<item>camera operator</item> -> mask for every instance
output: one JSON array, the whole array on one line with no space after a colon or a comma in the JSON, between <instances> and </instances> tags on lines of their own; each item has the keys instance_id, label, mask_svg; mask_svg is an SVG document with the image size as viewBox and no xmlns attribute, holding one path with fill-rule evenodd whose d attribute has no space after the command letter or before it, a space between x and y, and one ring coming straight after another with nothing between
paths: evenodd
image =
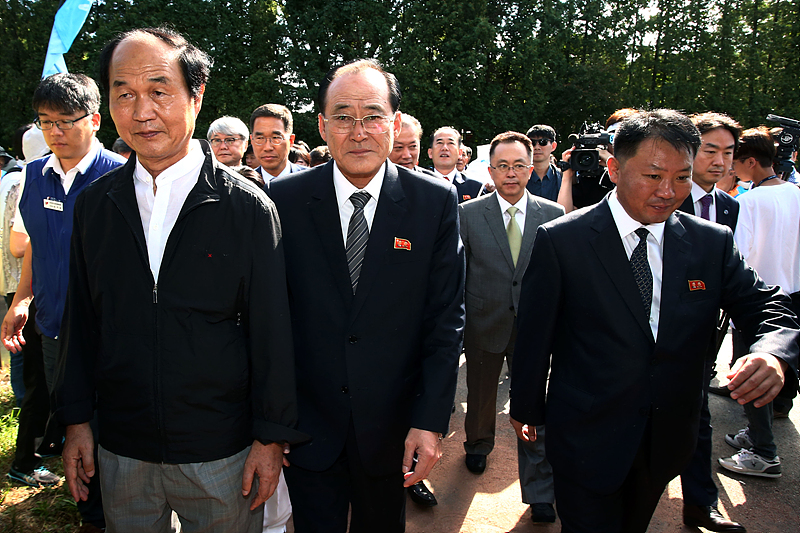
<instances>
[{"instance_id":1,"label":"camera operator","mask_svg":"<svg viewBox=\"0 0 800 533\"><path fill-rule=\"evenodd\" d=\"M551 160L551 155L557 146L555 130L551 126L545 125L534 125L527 131L526 136L533 142L533 170L526 188L532 194L556 202L558 197L562 181L562 172Z\"/></svg>"}]
</instances>

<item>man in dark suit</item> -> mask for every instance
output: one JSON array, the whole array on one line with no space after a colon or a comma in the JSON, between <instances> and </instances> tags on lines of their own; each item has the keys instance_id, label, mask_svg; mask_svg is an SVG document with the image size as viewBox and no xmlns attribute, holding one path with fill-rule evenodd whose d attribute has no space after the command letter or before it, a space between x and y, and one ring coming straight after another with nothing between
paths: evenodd
<instances>
[{"instance_id":1,"label":"man in dark suit","mask_svg":"<svg viewBox=\"0 0 800 533\"><path fill-rule=\"evenodd\" d=\"M486 467L486 457L494 447L498 380L505 359L510 370L517 333L516 316L522 281L534 243L535 233L539 225L565 214L562 206L527 192L526 185L532 171L533 144L528 137L518 132L504 132L491 141L489 170L497 192L460 205L461 236L467 259L465 348L468 392L465 431L466 467L475 474L482 474ZM518 441L518 459L523 502L530 505L533 522L554 522L552 471L544 453L544 437L533 441ZM537 434L543 437L544 427L539 425Z\"/></svg>"},{"instance_id":2,"label":"man in dark suit","mask_svg":"<svg viewBox=\"0 0 800 533\"><path fill-rule=\"evenodd\" d=\"M678 210L727 226L735 232L739 209L738 202L724 191L717 189L716 185L730 170L742 127L733 119L725 115L710 112L691 116L692 121L701 134L701 144L693 164L691 192ZM715 336L709 345L704 376L703 402L700 413L700 421L697 445L690 462L681 474L681 483L683 495L683 519L685 524L691 527L703 527L709 531L744 532L745 528L739 524L725 519L718 510L718 490L711 473L712 430L708 405L708 388L712 375L719 345L718 340ZM720 326L727 330L728 320L723 318Z\"/></svg>"},{"instance_id":3,"label":"man in dark suit","mask_svg":"<svg viewBox=\"0 0 800 533\"><path fill-rule=\"evenodd\" d=\"M312 531L343 532L347 527L349 506L351 532L405 530L405 488L425 478L441 455L441 437L447 430L454 397L464 318L463 296L465 269L463 248L459 239L456 191L441 180L426 177L386 161L395 135L400 129L398 80L373 61L361 60L332 70L321 82L318 101L320 134L328 145L334 160L299 175L273 180L270 191L282 221L298 381L299 427L313 437L309 443L292 448L285 473L293 505L295 530L299 533Z\"/></svg>"},{"instance_id":4,"label":"man in dark suit","mask_svg":"<svg viewBox=\"0 0 800 533\"><path fill-rule=\"evenodd\" d=\"M454 185L458 193L458 199L459 203L478 197L482 190L483 183L460 172L455 168L462 150L462 141L461 134L455 129L451 127L441 127L432 134L428 154L434 165L434 172L437 177L442 178Z\"/></svg>"},{"instance_id":5,"label":"man in dark suit","mask_svg":"<svg viewBox=\"0 0 800 533\"><path fill-rule=\"evenodd\" d=\"M269 193L269 184L275 178L302 171L307 169L289 161L289 152L295 138L293 131L293 118L291 112L284 106L277 104L264 104L253 111L250 118L250 137L255 156L258 160L260 166L254 170L262 176L265 183L265 188Z\"/></svg>"},{"instance_id":6,"label":"man in dark suit","mask_svg":"<svg viewBox=\"0 0 800 533\"><path fill-rule=\"evenodd\" d=\"M434 171L418 166L422 132L422 126L418 119L406 113L401 113L401 131L394 139L392 149L389 155L390 161L396 164L432 177L436 177Z\"/></svg>"},{"instance_id":7,"label":"man in dark suit","mask_svg":"<svg viewBox=\"0 0 800 533\"><path fill-rule=\"evenodd\" d=\"M730 230L695 217L673 213L690 193L693 160L700 142L700 134L688 118L672 110L640 112L626 119L617 131L607 170L616 187L600 204L572 213L539 228L523 286L518 319L519 329L512 376L511 421L521 439L535 438L534 425L547 424L547 456L554 470L555 494L564 532L644 532L664 488L688 464L696 443L703 388L705 361L721 307L747 332L751 352L729 377L732 397L742 404L752 401L758 406L768 403L780 390L785 379L795 382L798 328L787 297L776 288L766 286L744 262L734 245Z\"/></svg>"}]
</instances>

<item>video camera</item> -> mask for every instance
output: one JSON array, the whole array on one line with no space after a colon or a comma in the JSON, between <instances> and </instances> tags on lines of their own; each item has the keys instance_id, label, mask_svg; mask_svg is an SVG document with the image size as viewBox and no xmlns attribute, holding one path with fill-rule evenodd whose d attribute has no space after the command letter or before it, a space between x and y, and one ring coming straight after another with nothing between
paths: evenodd
<instances>
[{"instance_id":1,"label":"video camera","mask_svg":"<svg viewBox=\"0 0 800 533\"><path fill-rule=\"evenodd\" d=\"M603 129L602 125L598 123L584 123L580 135L572 134L568 137L574 148L571 153L569 162L559 162L558 166L562 171L573 170L576 177L573 189L573 203L577 207L594 204L615 187L608 177L605 166L601 165L600 150L609 148L612 143L611 134Z\"/></svg>"},{"instance_id":2,"label":"video camera","mask_svg":"<svg viewBox=\"0 0 800 533\"><path fill-rule=\"evenodd\" d=\"M800 148L800 121L771 114L765 118L769 121L778 122L783 131L775 137L778 143L774 167L776 172L780 175L788 175L794 168L794 163L791 159L792 154Z\"/></svg>"}]
</instances>

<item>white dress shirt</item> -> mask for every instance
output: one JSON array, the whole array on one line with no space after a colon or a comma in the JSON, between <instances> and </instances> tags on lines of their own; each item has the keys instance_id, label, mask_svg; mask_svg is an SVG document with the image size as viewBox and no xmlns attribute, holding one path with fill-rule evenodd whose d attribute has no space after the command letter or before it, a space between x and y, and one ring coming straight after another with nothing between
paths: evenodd
<instances>
[{"instance_id":1,"label":"white dress shirt","mask_svg":"<svg viewBox=\"0 0 800 533\"><path fill-rule=\"evenodd\" d=\"M450 183L453 184L454 182L455 177L457 173L457 168L454 168L451 172L446 175L443 174L434 168L434 172L436 176L437 177L445 179Z\"/></svg>"},{"instance_id":2,"label":"white dress shirt","mask_svg":"<svg viewBox=\"0 0 800 533\"><path fill-rule=\"evenodd\" d=\"M515 214L515 219L519 227L521 235L524 235L525 221L527 202L527 196L524 194L513 206L519 210ZM501 210L503 216L504 226L507 228L511 218L510 214L507 211L512 205L499 194L496 194Z\"/></svg>"},{"instance_id":3,"label":"white dress shirt","mask_svg":"<svg viewBox=\"0 0 800 533\"><path fill-rule=\"evenodd\" d=\"M702 189L696 182L692 182L692 187L691 196L694 208L694 213L697 217L701 217L702 207L701 199L706 195L710 195L712 201L709 207L709 221L713 222L717 222L716 207L716 195L714 189L709 193Z\"/></svg>"},{"instance_id":4,"label":"white dress shirt","mask_svg":"<svg viewBox=\"0 0 800 533\"><path fill-rule=\"evenodd\" d=\"M385 174L386 164L382 165L377 173L363 189L358 189L343 175L334 160L333 177L333 182L336 195L344 244L346 248L347 235L350 219L355 209L352 203L348 200L352 194L360 190L365 191L370 194L370 198L364 207L364 213L370 232L376 210L377 204Z\"/></svg>"},{"instance_id":5,"label":"white dress shirt","mask_svg":"<svg viewBox=\"0 0 800 533\"><path fill-rule=\"evenodd\" d=\"M658 326L659 322L663 263L663 243L665 223L644 225L630 217L621 204L614 189L609 195L608 201L614 221L618 230L626 253L629 260L640 239L635 233L638 228L645 227L649 233L647 240L647 250L648 260L653 278L653 294L649 324L655 340L657 340Z\"/></svg>"},{"instance_id":6,"label":"white dress shirt","mask_svg":"<svg viewBox=\"0 0 800 533\"><path fill-rule=\"evenodd\" d=\"M134 189L145 236L150 268L155 281L157 282L166 243L189 193L197 182L205 157L198 140L191 140L189 152L185 157L162 172L155 178L157 190L153 192L153 178L141 164L137 158L134 174Z\"/></svg>"},{"instance_id":7,"label":"white dress shirt","mask_svg":"<svg viewBox=\"0 0 800 533\"><path fill-rule=\"evenodd\" d=\"M65 173L58 159L55 154L51 154L42 168L42 176L46 173L48 169L52 169L59 177L65 193L67 195L78 173L85 174L97 155L98 151L102 149L101 143L95 138L89 151L80 161L75 167ZM22 215L19 211L19 202L24 191L27 170L27 166L23 169L17 201L16 214L13 223L13 230L27 235L27 231L25 227Z\"/></svg>"}]
</instances>

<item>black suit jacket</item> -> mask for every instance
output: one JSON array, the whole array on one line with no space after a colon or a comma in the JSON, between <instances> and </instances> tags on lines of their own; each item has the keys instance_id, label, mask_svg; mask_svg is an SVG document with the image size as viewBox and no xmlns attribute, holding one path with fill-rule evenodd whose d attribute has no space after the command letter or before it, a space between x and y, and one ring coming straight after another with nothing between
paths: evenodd
<instances>
[{"instance_id":1,"label":"black suit jacket","mask_svg":"<svg viewBox=\"0 0 800 533\"><path fill-rule=\"evenodd\" d=\"M280 213L286 261L298 385L299 427L312 436L312 441L292 449L288 460L306 469L321 471L330 467L342 451L351 419L363 464L375 476L400 472L406 434L411 427L446 433L455 392L461 337L465 319L464 302L465 258L459 235L455 190L442 180L430 178L388 162L355 296L351 288L334 185L332 163L271 182L270 193Z\"/></svg>"},{"instance_id":2,"label":"black suit jacket","mask_svg":"<svg viewBox=\"0 0 800 533\"><path fill-rule=\"evenodd\" d=\"M483 184L479 181L473 178L467 176L460 172L456 172L453 182L458 194L458 202L461 203L468 200L476 198L479 196Z\"/></svg>"},{"instance_id":3,"label":"black suit jacket","mask_svg":"<svg viewBox=\"0 0 800 533\"><path fill-rule=\"evenodd\" d=\"M687 465L695 445L702 394L704 361L720 308L727 310L752 340L751 350L775 354L796 369L798 330L785 295L776 288L766 286L746 264L734 246L732 233L725 227L677 212L668 218L664 232L662 285L658 337L656 342L644 315L637 285L606 199L596 206L582 209L539 228L523 286L518 317L519 331L513 365L511 417L529 425L547 424L547 454L556 475L598 493L610 493L621 486L648 428L654 483L666 483ZM548 369L552 372L545 397Z\"/></svg>"},{"instance_id":4,"label":"black suit jacket","mask_svg":"<svg viewBox=\"0 0 800 533\"><path fill-rule=\"evenodd\" d=\"M725 192L720 190L715 187L714 189L716 212L716 222L729 227L733 233L735 232L739 211L739 205L735 198ZM689 195L679 208L679 210L687 213L693 215L695 214L694 207L691 195Z\"/></svg>"}]
</instances>

